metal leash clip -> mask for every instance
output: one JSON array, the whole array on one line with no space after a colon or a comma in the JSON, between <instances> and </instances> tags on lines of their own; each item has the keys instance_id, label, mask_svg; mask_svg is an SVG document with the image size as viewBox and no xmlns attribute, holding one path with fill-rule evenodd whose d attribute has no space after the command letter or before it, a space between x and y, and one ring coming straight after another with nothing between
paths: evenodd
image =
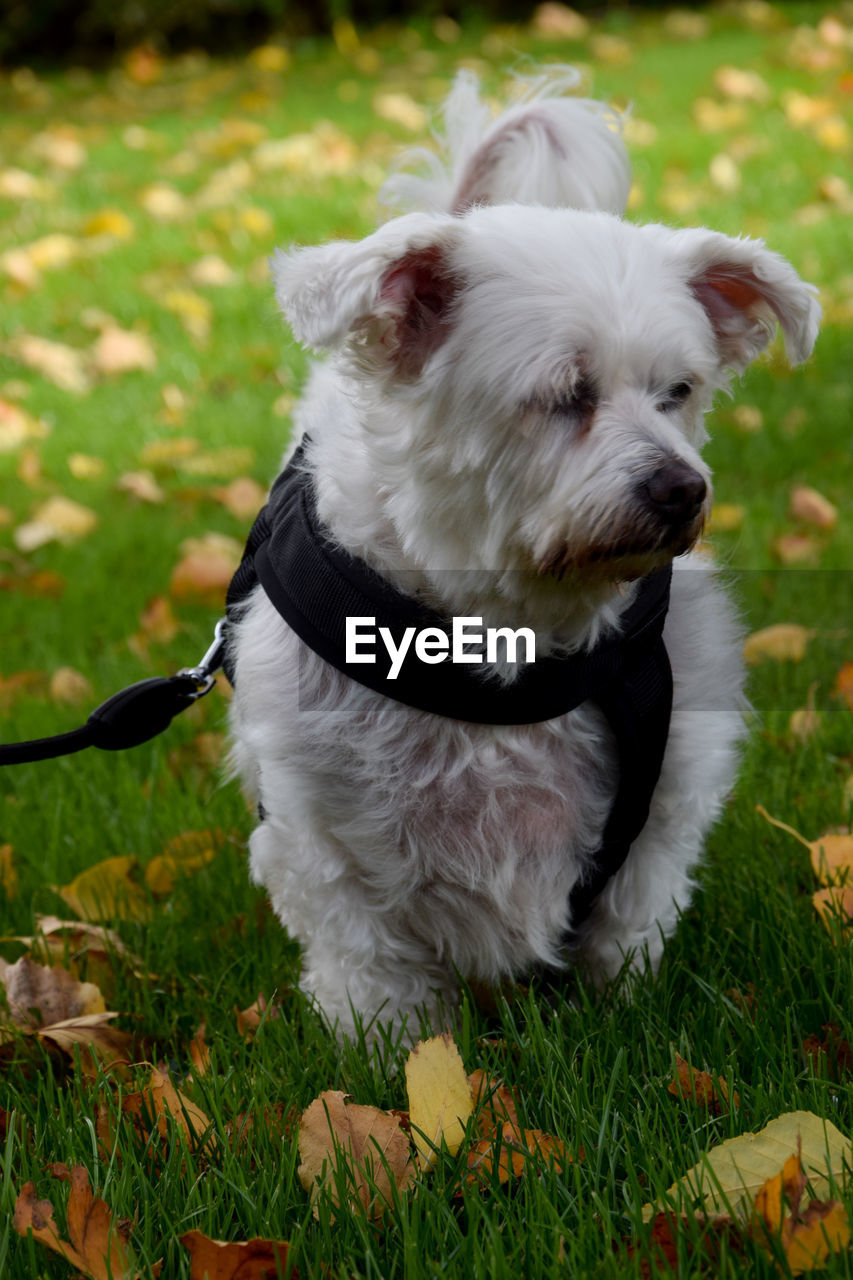
<instances>
[{"instance_id":1,"label":"metal leash clip","mask_svg":"<svg viewBox=\"0 0 853 1280\"><path fill-rule=\"evenodd\" d=\"M228 619L224 617L216 623L213 642L197 666L179 670L178 676L190 678L199 686L195 692L188 696L194 701L204 697L215 685L215 673L222 668L226 642L226 630Z\"/></svg>"}]
</instances>

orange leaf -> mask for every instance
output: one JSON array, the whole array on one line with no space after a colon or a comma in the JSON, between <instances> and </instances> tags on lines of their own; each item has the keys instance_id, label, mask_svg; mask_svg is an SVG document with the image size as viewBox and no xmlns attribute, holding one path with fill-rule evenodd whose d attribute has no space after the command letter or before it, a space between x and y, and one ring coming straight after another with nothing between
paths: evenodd
<instances>
[{"instance_id":1,"label":"orange leaf","mask_svg":"<svg viewBox=\"0 0 853 1280\"><path fill-rule=\"evenodd\" d=\"M259 1238L241 1242L224 1242L211 1239L196 1229L181 1236L179 1241L190 1252L190 1280L264 1280L273 1280L286 1274L289 1245L285 1242L273 1242ZM292 1269L289 1274L293 1280L298 1280L298 1270Z\"/></svg>"},{"instance_id":2,"label":"orange leaf","mask_svg":"<svg viewBox=\"0 0 853 1280\"><path fill-rule=\"evenodd\" d=\"M719 1115L728 1107L729 1101L727 1084L721 1076L715 1080L708 1072L696 1070L676 1052L676 1079L669 1084L668 1091L675 1096L681 1096L705 1108L714 1114ZM739 1097L735 1091L732 1101L735 1108L739 1105Z\"/></svg>"},{"instance_id":3,"label":"orange leaf","mask_svg":"<svg viewBox=\"0 0 853 1280\"><path fill-rule=\"evenodd\" d=\"M54 1209L50 1200L36 1201L34 1185L27 1182L16 1199L13 1223L14 1229L24 1237L30 1231L34 1238L57 1253L91 1280L130 1280L138 1274L131 1269L128 1247L128 1231L126 1225L115 1223L106 1203L92 1194L86 1169L80 1165L70 1170L63 1164L55 1164L49 1167L52 1177L71 1183L71 1191L67 1208L67 1228L69 1240L62 1239L54 1219ZM160 1263L151 1271L159 1276Z\"/></svg>"},{"instance_id":4,"label":"orange leaf","mask_svg":"<svg viewBox=\"0 0 853 1280\"><path fill-rule=\"evenodd\" d=\"M837 675L835 688L836 692L846 703L849 709L853 712L853 661L848 661L843 664Z\"/></svg>"}]
</instances>

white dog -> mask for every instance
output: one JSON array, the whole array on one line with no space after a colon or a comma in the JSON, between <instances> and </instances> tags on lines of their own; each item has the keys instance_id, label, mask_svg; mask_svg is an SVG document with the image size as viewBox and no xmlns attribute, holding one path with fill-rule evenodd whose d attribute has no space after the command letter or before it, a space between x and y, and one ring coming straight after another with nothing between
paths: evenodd
<instances>
[{"instance_id":1,"label":"white dog","mask_svg":"<svg viewBox=\"0 0 853 1280\"><path fill-rule=\"evenodd\" d=\"M656 962L692 892L691 874L733 779L741 727L742 683L738 626L714 574L690 548L700 533L710 498L703 420L715 394L764 349L780 323L791 361L804 361L812 348L820 315L813 288L759 241L622 221L631 178L617 120L601 104L564 97L566 77L543 81L492 122L471 77L462 76L448 102L448 169L433 160L429 177L392 179L391 195L421 209L390 221L363 241L281 252L273 260L278 299L298 340L333 357L314 369L296 416L295 482L318 548L296 546L294 594L323 617L295 628L268 562L242 605L232 607L235 763L258 799L262 819L251 838L251 871L304 951L303 985L344 1034L360 1019L396 1019L453 997L456 974L488 981L581 959L601 978L613 977L630 954ZM663 637L675 685L665 757L644 823L657 771L640 741L626 757L602 695L565 712L548 704L551 677L534 688L527 720L512 692L539 672L558 672L618 638L636 598L677 555ZM357 595L362 582L393 610L410 600L416 616L518 631L518 648L475 649L476 671L428 626L404 659L420 666L406 696L363 655L383 653ZM595 868L619 792L643 774L629 855L597 881ZM330 637L354 598L361 665L343 665ZM387 630L388 651L403 663L402 643ZM467 717L471 688L485 723Z\"/></svg>"}]
</instances>

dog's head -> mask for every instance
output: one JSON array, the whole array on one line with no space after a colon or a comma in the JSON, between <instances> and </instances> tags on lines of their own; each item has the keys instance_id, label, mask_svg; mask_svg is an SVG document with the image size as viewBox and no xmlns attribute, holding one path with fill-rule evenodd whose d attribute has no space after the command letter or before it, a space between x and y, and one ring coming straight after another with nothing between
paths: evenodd
<instances>
[{"instance_id":1,"label":"dog's head","mask_svg":"<svg viewBox=\"0 0 853 1280\"><path fill-rule=\"evenodd\" d=\"M366 450L373 451L388 514L410 554L437 567L520 570L544 578L627 580L649 571L689 548L701 532L709 501L710 476L698 452L705 438L703 418L715 393L765 349L780 323L791 362L804 361L815 341L819 312L813 289L761 241L734 239L706 230L632 225L608 214L512 205L474 208L461 217L415 213L390 222L362 242L279 253L273 263L279 301L298 338L316 349L337 350L347 376L357 384Z\"/></svg>"}]
</instances>

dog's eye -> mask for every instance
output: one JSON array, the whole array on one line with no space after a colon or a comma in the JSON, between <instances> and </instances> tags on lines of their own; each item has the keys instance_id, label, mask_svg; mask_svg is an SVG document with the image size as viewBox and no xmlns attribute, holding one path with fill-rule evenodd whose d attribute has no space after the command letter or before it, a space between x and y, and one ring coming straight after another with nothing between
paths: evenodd
<instances>
[{"instance_id":1,"label":"dog's eye","mask_svg":"<svg viewBox=\"0 0 853 1280\"><path fill-rule=\"evenodd\" d=\"M578 382L570 393L559 397L553 401L550 407L553 416L567 418L575 422L579 421L586 426L590 424L598 405L598 393L592 383L583 379Z\"/></svg>"},{"instance_id":2,"label":"dog's eye","mask_svg":"<svg viewBox=\"0 0 853 1280\"><path fill-rule=\"evenodd\" d=\"M667 412L678 408L686 402L692 391L692 385L688 382L684 381L675 385L668 390L663 400L658 403L656 407L662 412Z\"/></svg>"}]
</instances>

